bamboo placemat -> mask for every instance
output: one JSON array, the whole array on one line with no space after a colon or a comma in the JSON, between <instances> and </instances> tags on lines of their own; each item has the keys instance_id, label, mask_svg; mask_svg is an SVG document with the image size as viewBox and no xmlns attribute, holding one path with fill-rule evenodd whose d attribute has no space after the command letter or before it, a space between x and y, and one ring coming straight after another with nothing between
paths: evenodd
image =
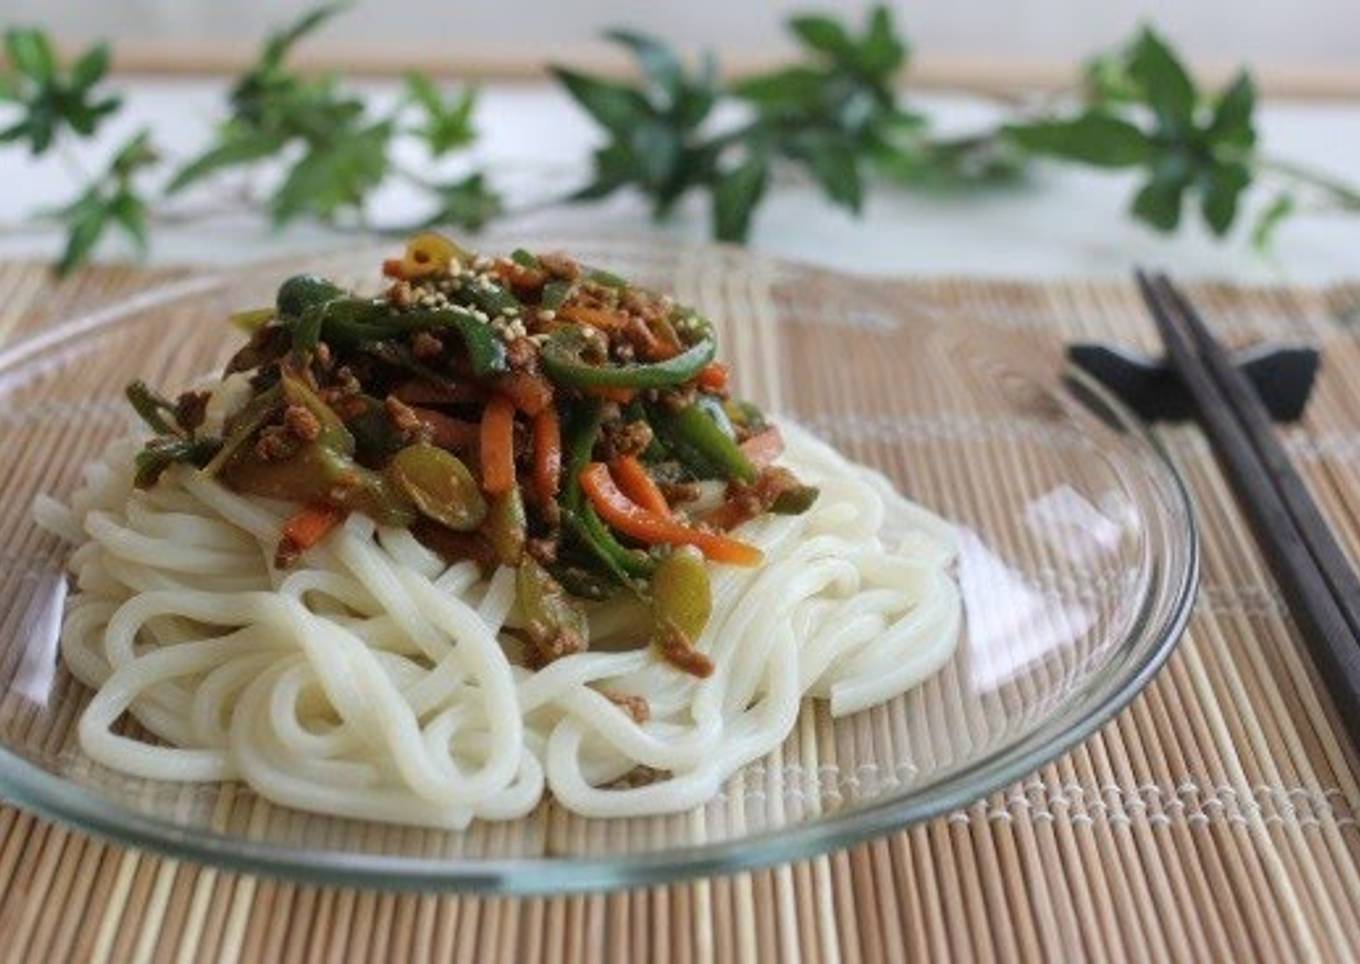
<instances>
[{"instance_id":1,"label":"bamboo placemat","mask_svg":"<svg viewBox=\"0 0 1360 964\"><path fill-rule=\"evenodd\" d=\"M1157 430L1195 490L1204 540L1203 589L1188 636L1160 676L1124 713L1080 747L1005 791L941 819L848 851L756 873L604 895L523 900L407 895L295 885L189 865L107 845L9 807L0 807L0 951L11 959L275 960L436 959L515 961L806 959L810 960L977 959L1350 959L1360 955L1360 768L1300 647L1293 624L1199 431L1184 426ZM1340 319L1356 314L1360 290L1243 289L1203 285L1194 293L1216 325L1235 339L1303 340L1324 346L1325 370L1304 423L1285 431L1289 447L1354 558L1360 549L1360 340ZM923 294L999 325L1152 347L1156 337L1130 285L1103 283L1030 284L940 280L892 283L907 297ZM38 264L0 263L0 338L10 342L44 323L172 277L178 272L96 267L56 286Z\"/></svg>"}]
</instances>

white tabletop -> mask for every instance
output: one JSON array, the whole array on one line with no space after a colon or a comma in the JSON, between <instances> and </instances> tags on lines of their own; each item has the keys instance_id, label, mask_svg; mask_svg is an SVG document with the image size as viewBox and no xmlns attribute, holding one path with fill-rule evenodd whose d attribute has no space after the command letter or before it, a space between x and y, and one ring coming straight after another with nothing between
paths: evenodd
<instances>
[{"instance_id":1,"label":"white tabletop","mask_svg":"<svg viewBox=\"0 0 1360 964\"><path fill-rule=\"evenodd\" d=\"M759 250L867 272L887 274L963 274L1011 277L1123 276L1137 263L1170 267L1180 276L1320 284L1360 274L1360 216L1299 217L1285 224L1269 257L1254 252L1241 229L1224 243L1211 238L1194 211L1177 236L1162 236L1135 223L1125 214L1136 177L1044 164L1022 185L949 194L911 192L885 186L874 189L860 220L828 205L810 185L783 178L757 216L750 243ZM504 173L517 203L543 197L584 178L595 133L589 122L553 88L536 84L495 84L485 89L479 115L483 135L475 153L479 162ZM77 152L92 167L114 143L144 124L152 127L163 150L184 158L205 142L213 122L222 116L223 81L119 78L129 106L96 142ZM184 224L156 226L149 256L152 262L222 264L353 243L354 236L303 223L274 234L259 217L230 213ZM1271 154L1357 181L1360 173L1360 103L1277 103L1261 109L1262 144ZM54 157L37 163L20 150L0 150L0 206L0 257L48 256L59 248L60 234L50 228L13 227L34 209L67 200L74 190L65 165ZM653 225L641 200L621 195L603 204L543 212L519 223L579 223L582 232L640 236L656 230L672 237L700 239L707 235L707 202L696 196L665 225ZM924 94L919 101L948 129L964 130L990 116L990 106L968 98ZM401 223L419 215L419 199L395 184L375 200L376 220ZM101 258L127 257L128 249L119 242L101 247ZM212 189L183 203L196 209L216 203ZM1250 200L1253 209L1265 204L1269 196L1257 191ZM391 97L391 85L376 85L377 98Z\"/></svg>"}]
</instances>

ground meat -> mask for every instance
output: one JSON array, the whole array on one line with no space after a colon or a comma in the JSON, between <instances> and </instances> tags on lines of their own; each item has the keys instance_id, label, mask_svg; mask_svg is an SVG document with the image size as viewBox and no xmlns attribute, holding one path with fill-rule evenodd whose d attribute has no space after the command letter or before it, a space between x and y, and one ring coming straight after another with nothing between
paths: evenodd
<instances>
[{"instance_id":1,"label":"ground meat","mask_svg":"<svg viewBox=\"0 0 1360 964\"><path fill-rule=\"evenodd\" d=\"M634 288L629 288L624 293L621 299L621 306L633 313L640 314L652 307L652 301L641 290Z\"/></svg>"},{"instance_id":2,"label":"ground meat","mask_svg":"<svg viewBox=\"0 0 1360 964\"><path fill-rule=\"evenodd\" d=\"M606 361L608 357L610 346L609 340L605 334L598 329L590 326L585 326L581 329L584 340L582 357L585 362L598 364Z\"/></svg>"},{"instance_id":3,"label":"ground meat","mask_svg":"<svg viewBox=\"0 0 1360 964\"><path fill-rule=\"evenodd\" d=\"M605 424L602 429L603 457L606 461L625 456L636 456L647 450L653 439L653 431L648 423L641 420L629 422L614 422Z\"/></svg>"},{"instance_id":4,"label":"ground meat","mask_svg":"<svg viewBox=\"0 0 1360 964\"><path fill-rule=\"evenodd\" d=\"M512 370L536 374L538 370L538 351L533 342L527 337L511 339L506 345L506 357L507 363Z\"/></svg>"},{"instance_id":5,"label":"ground meat","mask_svg":"<svg viewBox=\"0 0 1360 964\"><path fill-rule=\"evenodd\" d=\"M787 469L779 466L773 466L762 469L755 482L748 485L737 482L729 483L725 502L708 516L706 520L718 529L729 530L768 511L783 493L802 486L796 476Z\"/></svg>"},{"instance_id":6,"label":"ground meat","mask_svg":"<svg viewBox=\"0 0 1360 964\"><path fill-rule=\"evenodd\" d=\"M422 361L428 361L438 358L445 348L441 340L430 333L425 331L415 332L411 339L411 350L416 359Z\"/></svg>"},{"instance_id":7,"label":"ground meat","mask_svg":"<svg viewBox=\"0 0 1360 964\"><path fill-rule=\"evenodd\" d=\"M697 500L702 494L702 488L697 482L659 482L658 486L668 503L673 506Z\"/></svg>"},{"instance_id":8,"label":"ground meat","mask_svg":"<svg viewBox=\"0 0 1360 964\"><path fill-rule=\"evenodd\" d=\"M321 431L321 424L317 416L303 405L294 404L289 406L284 410L283 424L287 431L302 442L311 442L316 440Z\"/></svg>"},{"instance_id":9,"label":"ground meat","mask_svg":"<svg viewBox=\"0 0 1360 964\"><path fill-rule=\"evenodd\" d=\"M535 639L535 645L527 654L534 665L530 667L537 670L562 657L585 651L587 647L586 641L578 634L570 630L559 628L555 634L547 637L545 642L540 643L536 641L547 634L541 636L530 631L530 635Z\"/></svg>"},{"instance_id":10,"label":"ground meat","mask_svg":"<svg viewBox=\"0 0 1360 964\"><path fill-rule=\"evenodd\" d=\"M526 541L525 550L531 557L544 566L551 566L557 561L558 541L556 537L546 537L542 538L531 538ZM554 502L553 509L557 508Z\"/></svg>"},{"instance_id":11,"label":"ground meat","mask_svg":"<svg viewBox=\"0 0 1360 964\"><path fill-rule=\"evenodd\" d=\"M697 397L697 391L692 385L658 391L658 403L670 413L677 413L693 405Z\"/></svg>"},{"instance_id":12,"label":"ground meat","mask_svg":"<svg viewBox=\"0 0 1360 964\"><path fill-rule=\"evenodd\" d=\"M636 723L641 724L646 722L650 717L650 708L645 696L626 694L600 688L599 692L611 702L618 706Z\"/></svg>"},{"instance_id":13,"label":"ground meat","mask_svg":"<svg viewBox=\"0 0 1360 964\"><path fill-rule=\"evenodd\" d=\"M425 426L418 414L411 407L394 396L389 394L385 399L384 404L386 412L393 425L402 436L404 440L410 441L419 435L425 430Z\"/></svg>"},{"instance_id":14,"label":"ground meat","mask_svg":"<svg viewBox=\"0 0 1360 964\"><path fill-rule=\"evenodd\" d=\"M657 769L644 765L639 765L605 786L611 789L630 789L649 785L670 777L670 772Z\"/></svg>"},{"instance_id":15,"label":"ground meat","mask_svg":"<svg viewBox=\"0 0 1360 964\"><path fill-rule=\"evenodd\" d=\"M343 395L328 400L329 405L338 418L347 422L359 417L367 411L367 404L363 397L356 395Z\"/></svg>"},{"instance_id":16,"label":"ground meat","mask_svg":"<svg viewBox=\"0 0 1360 964\"><path fill-rule=\"evenodd\" d=\"M363 389L360 380L349 366L343 366L334 373L333 384L324 390L323 400L361 394Z\"/></svg>"},{"instance_id":17,"label":"ground meat","mask_svg":"<svg viewBox=\"0 0 1360 964\"><path fill-rule=\"evenodd\" d=\"M255 453L263 462L284 461L296 454L301 446L301 441L283 425L272 425L264 428L256 442Z\"/></svg>"},{"instance_id":18,"label":"ground meat","mask_svg":"<svg viewBox=\"0 0 1360 964\"><path fill-rule=\"evenodd\" d=\"M191 432L203 424L210 393L205 391L189 391L181 394L176 401L174 412L174 417L177 424L186 431Z\"/></svg>"},{"instance_id":19,"label":"ground meat","mask_svg":"<svg viewBox=\"0 0 1360 964\"><path fill-rule=\"evenodd\" d=\"M664 620L658 628L657 643L660 653L665 660L683 671L700 678L706 678L714 672L714 665L707 655L694 648L692 641L676 625Z\"/></svg>"},{"instance_id":20,"label":"ground meat","mask_svg":"<svg viewBox=\"0 0 1360 964\"><path fill-rule=\"evenodd\" d=\"M577 279L581 273L579 265L576 261L564 253L556 252L539 255L539 261L543 268L555 278L571 281Z\"/></svg>"},{"instance_id":21,"label":"ground meat","mask_svg":"<svg viewBox=\"0 0 1360 964\"><path fill-rule=\"evenodd\" d=\"M279 541L274 558L274 564L277 569L289 569L300 557L303 550L291 539L285 536Z\"/></svg>"}]
</instances>

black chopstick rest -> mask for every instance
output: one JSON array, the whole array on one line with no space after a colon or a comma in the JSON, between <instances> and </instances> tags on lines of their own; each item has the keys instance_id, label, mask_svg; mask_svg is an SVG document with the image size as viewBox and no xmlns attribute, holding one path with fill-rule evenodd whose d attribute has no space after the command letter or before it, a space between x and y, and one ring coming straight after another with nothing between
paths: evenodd
<instances>
[{"instance_id":1,"label":"black chopstick rest","mask_svg":"<svg viewBox=\"0 0 1360 964\"><path fill-rule=\"evenodd\" d=\"M1195 403L1172 364L1123 347L1096 343L1074 343L1066 350L1069 361L1108 389L1145 421L1183 421L1194 417ZM1320 352L1313 347L1260 344L1233 352L1232 361L1252 385L1274 422L1292 422L1301 417L1311 393L1320 363Z\"/></svg>"}]
</instances>

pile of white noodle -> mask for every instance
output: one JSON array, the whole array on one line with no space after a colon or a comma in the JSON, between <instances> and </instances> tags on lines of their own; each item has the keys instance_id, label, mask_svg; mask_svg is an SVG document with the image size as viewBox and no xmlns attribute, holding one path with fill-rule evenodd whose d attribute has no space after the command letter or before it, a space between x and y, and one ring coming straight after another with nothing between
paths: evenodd
<instances>
[{"instance_id":1,"label":"pile of white noodle","mask_svg":"<svg viewBox=\"0 0 1360 964\"><path fill-rule=\"evenodd\" d=\"M501 628L515 626L513 571L501 568L487 581L470 561L447 567L406 532L354 516L289 570L275 571L271 561L289 505L239 495L181 465L146 492L131 485L136 439L120 440L89 466L69 508L44 497L35 508L39 523L77 546L70 560L76 583L64 622L61 648L68 669L96 692L79 722L80 745L92 759L123 773L174 782L240 780L270 800L307 811L415 825L461 829L473 818L512 819L532 811L548 789L565 808L589 816L645 815L685 810L713 796L731 773L775 748L792 731L803 694L829 699L833 714L849 714L896 696L940 668L953 652L960 622L960 596L947 568L954 552L951 526L897 495L883 477L851 463L795 425L782 424L788 448L781 462L823 491L812 509L801 516L764 515L737 530L767 555L759 568L713 567L713 616L697 644L717 666L703 681L675 669L638 641L646 634L634 604L608 602L591 609L591 651L559 659L536 673L514 664L519 644ZM651 717L640 725L601 691L645 697ZM165 745L133 740L111 729L128 712ZM641 764L660 772L652 783L617 780Z\"/></svg>"}]
</instances>

